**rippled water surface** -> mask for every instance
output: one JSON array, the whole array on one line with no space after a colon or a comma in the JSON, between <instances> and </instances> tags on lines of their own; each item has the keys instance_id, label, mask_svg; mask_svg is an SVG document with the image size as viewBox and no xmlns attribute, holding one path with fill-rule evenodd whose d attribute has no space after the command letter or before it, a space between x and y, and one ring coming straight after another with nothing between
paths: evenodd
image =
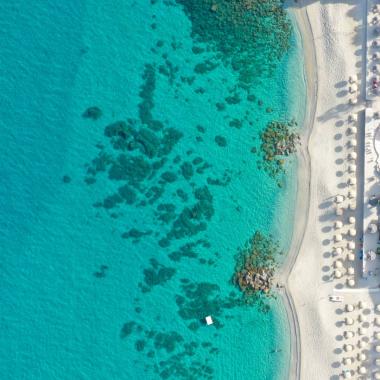
<instances>
[{"instance_id":1,"label":"rippled water surface","mask_svg":"<svg viewBox=\"0 0 380 380\"><path fill-rule=\"evenodd\" d=\"M231 284L237 251L258 230L275 234L285 249L290 242L295 192L295 162L287 162L288 175L280 178L281 187L260 168L260 131L272 120L302 119L305 100L300 40L287 15L273 7L278 2L242 1L146 1L118 0L110 4L100 1L28 2L15 0L1 9L0 27L7 32L1 48L0 132L2 179L0 190L1 312L0 367L3 379L265 379L286 378L289 356L288 328L282 304L272 300L270 312L262 314L256 306L241 306L239 291ZM207 315L214 317L214 326L205 326L203 319Z\"/></svg>"}]
</instances>

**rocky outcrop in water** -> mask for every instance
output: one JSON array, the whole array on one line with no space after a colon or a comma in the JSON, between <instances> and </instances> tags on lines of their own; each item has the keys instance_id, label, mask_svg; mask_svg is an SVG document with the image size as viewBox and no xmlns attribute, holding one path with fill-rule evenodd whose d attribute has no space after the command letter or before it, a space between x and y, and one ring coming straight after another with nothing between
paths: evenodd
<instances>
[{"instance_id":1,"label":"rocky outcrop in water","mask_svg":"<svg viewBox=\"0 0 380 380\"><path fill-rule=\"evenodd\" d=\"M297 152L297 146L300 145L300 137L296 129L297 124L294 120L285 122L279 121L273 121L267 124L266 128L260 133L261 144L260 151L262 159L259 164L271 177L276 179L285 171L284 167L287 157ZM279 186L282 185L278 181Z\"/></svg>"},{"instance_id":2,"label":"rocky outcrop in water","mask_svg":"<svg viewBox=\"0 0 380 380\"><path fill-rule=\"evenodd\" d=\"M234 282L240 289L248 301L255 301L261 295L270 293L274 273L277 266L276 259L282 253L279 249L279 245L270 236L268 237L257 231L252 238L239 253L235 270Z\"/></svg>"},{"instance_id":3,"label":"rocky outcrop in water","mask_svg":"<svg viewBox=\"0 0 380 380\"><path fill-rule=\"evenodd\" d=\"M238 273L238 282L240 287L243 291L247 291L247 289L254 291L261 291L265 293L269 292L272 284L273 272L271 269L265 268L260 268L256 269L252 268Z\"/></svg>"}]
</instances>

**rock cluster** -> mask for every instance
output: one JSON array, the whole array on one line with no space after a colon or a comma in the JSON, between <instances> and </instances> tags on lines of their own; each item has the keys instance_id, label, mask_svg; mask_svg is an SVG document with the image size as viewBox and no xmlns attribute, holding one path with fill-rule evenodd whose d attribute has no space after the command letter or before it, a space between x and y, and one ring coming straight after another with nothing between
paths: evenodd
<instances>
[{"instance_id":1,"label":"rock cluster","mask_svg":"<svg viewBox=\"0 0 380 380\"><path fill-rule=\"evenodd\" d=\"M249 270L245 270L237 274L238 281L240 288L244 291L250 291L248 290L257 291L262 291L267 294L271 289L273 273L270 269L266 268L258 268L257 270L253 269Z\"/></svg>"},{"instance_id":2,"label":"rock cluster","mask_svg":"<svg viewBox=\"0 0 380 380\"><path fill-rule=\"evenodd\" d=\"M294 121L287 122L273 121L269 123L260 135L261 141L261 149L262 161L260 166L273 178L277 178L284 170L285 158L296 152L297 148L301 141L296 129L297 123Z\"/></svg>"},{"instance_id":3,"label":"rock cluster","mask_svg":"<svg viewBox=\"0 0 380 380\"><path fill-rule=\"evenodd\" d=\"M256 231L254 235L243 249L237 257L237 264L235 269L234 282L240 289L245 297L245 299L250 299L254 300L259 298L261 294L265 295L269 295L271 290L274 273L277 266L276 259L282 253L279 249L279 244L270 236L266 236L258 231Z\"/></svg>"}]
</instances>

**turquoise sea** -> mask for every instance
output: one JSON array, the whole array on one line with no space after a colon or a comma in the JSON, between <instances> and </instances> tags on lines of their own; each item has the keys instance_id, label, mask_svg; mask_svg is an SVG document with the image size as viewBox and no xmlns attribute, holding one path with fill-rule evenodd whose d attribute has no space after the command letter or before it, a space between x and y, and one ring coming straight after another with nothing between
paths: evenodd
<instances>
[{"instance_id":1,"label":"turquoise sea","mask_svg":"<svg viewBox=\"0 0 380 380\"><path fill-rule=\"evenodd\" d=\"M291 22L281 14L272 19L262 9L267 2L257 1L258 8L239 8L241 1L234 0L236 12L231 15L226 1L122 0L104 2L98 0L32 1L1 2L0 27L3 32L0 54L0 156L2 179L0 189L0 278L1 300L0 370L2 380L100 379L286 379L289 365L289 333L283 305L272 299L269 313L264 313L256 306L238 306L239 292L231 283L237 252L256 230L274 234L285 251L291 240L296 183L296 161L287 162L287 176L281 178L282 188L259 166L260 132L271 120L303 119L305 98L301 41L296 28L291 32L289 48L281 53L281 33L276 22ZM243 32L249 29L249 12L263 28L254 32L257 43L251 57L244 48L252 43ZM206 327L202 319L211 314L215 325ZM234 30L243 21L244 27Z\"/></svg>"}]
</instances>

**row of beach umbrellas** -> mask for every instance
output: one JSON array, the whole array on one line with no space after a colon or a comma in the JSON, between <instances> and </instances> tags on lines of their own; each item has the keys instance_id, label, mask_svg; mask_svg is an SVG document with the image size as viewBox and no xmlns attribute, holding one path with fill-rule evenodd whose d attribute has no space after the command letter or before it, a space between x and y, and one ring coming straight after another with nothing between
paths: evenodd
<instances>
[{"instance_id":1,"label":"row of beach umbrellas","mask_svg":"<svg viewBox=\"0 0 380 380\"><path fill-rule=\"evenodd\" d=\"M349 85L348 89L350 94L352 94L352 97L350 97L349 102L352 106L353 105L357 104L358 100L357 94L358 90L358 84L357 86L358 77L355 75L353 75L349 77Z\"/></svg>"},{"instance_id":2,"label":"row of beach umbrellas","mask_svg":"<svg viewBox=\"0 0 380 380\"><path fill-rule=\"evenodd\" d=\"M367 369L365 361L368 359L367 355L363 352L358 352L356 356L357 362L358 364L357 371L360 375L364 375L367 373ZM355 348L354 344L346 343L343 347L344 353L349 353L353 352ZM356 335L354 331L350 330L346 330L343 334L345 339L353 339ZM355 362L353 357L346 356L343 360L343 364L349 366ZM360 349L364 349L368 347L369 343L366 341L359 339L357 346ZM351 378L355 372L346 368L343 372L343 378ZM364 336L368 335L368 330L364 327L359 327L357 331L359 336ZM348 314L355 310L355 306L352 304L345 304L345 310ZM353 318L347 316L344 321L347 326L352 326L355 322ZM358 309L367 309L368 307L366 302L360 301L357 306ZM365 322L369 319L363 314L359 314L358 320L361 323ZM374 344L374 350L376 353L380 353L380 344ZM374 322L375 326L380 326L380 317L375 317ZM374 363L375 367L380 367L380 358L375 358ZM374 337L376 340L380 340L380 331L374 332ZM374 379L380 379L380 371L374 373ZM380 313L380 304L376 304L375 310Z\"/></svg>"},{"instance_id":3,"label":"row of beach umbrellas","mask_svg":"<svg viewBox=\"0 0 380 380\"><path fill-rule=\"evenodd\" d=\"M354 228L352 227L355 223L356 222L356 218L352 216L351 215L348 219L348 224L352 226L351 227L348 231L349 235L354 236L355 236L356 232ZM343 222L341 220L337 220L334 225L334 226L336 230L340 230L343 226ZM377 228L376 224L370 224L369 228L373 233L377 232Z\"/></svg>"},{"instance_id":4,"label":"row of beach umbrellas","mask_svg":"<svg viewBox=\"0 0 380 380\"><path fill-rule=\"evenodd\" d=\"M341 255L343 252L343 247L334 247L333 250L334 250L334 254L337 255ZM347 248L350 250L354 250L355 248L355 243L352 241L351 241L347 243Z\"/></svg>"},{"instance_id":5,"label":"row of beach umbrellas","mask_svg":"<svg viewBox=\"0 0 380 380\"><path fill-rule=\"evenodd\" d=\"M350 228L349 230L348 228L347 234L352 237L355 237L357 232L355 228ZM341 233L336 233L334 236L334 240L337 242L341 242L343 239L343 237ZM336 222L336 228L341 228L343 224L339 224L343 222L338 223L339 221ZM338 227L337 226L337 225L340 226Z\"/></svg>"},{"instance_id":6,"label":"row of beach umbrellas","mask_svg":"<svg viewBox=\"0 0 380 380\"><path fill-rule=\"evenodd\" d=\"M357 153L354 151L348 153L348 171L350 175L347 183L350 187L350 191L349 198L356 199L356 191L352 189L356 186L357 182L354 175L357 169L356 165ZM357 372L348 368L342 372L343 378L351 378L356 377L356 373L360 375L367 375L368 370L366 365L367 355L362 352L358 352L356 356L358 367L356 368ZM348 127L347 131L350 137L349 138L348 146L354 150L357 146L357 141L355 136L357 132L357 114L349 116L348 121L353 124ZM358 78L355 74L349 77L349 86L348 90L351 95L349 101L351 105L357 104L358 100L357 91L358 93ZM356 229L353 227L356 221L354 216L350 216L347 223L351 226L346 233L351 237L356 237ZM342 359L344 365L349 366L354 363L354 359L348 356ZM354 345L348 343L343 346L344 352L349 353L354 350ZM344 332L345 339L353 339L356 333L348 330ZM335 263L335 273L343 268L343 262L338 259ZM345 307L345 312L350 313L355 310L355 306L348 303ZM337 231L334 237L335 242L341 242L343 238L342 234ZM352 326L354 323L354 319L348 316L345 319L346 326ZM360 339L358 342L358 348L362 349L367 347L368 343ZM361 312L357 318L360 323L365 322L368 318ZM368 330L364 327L359 327L358 332L359 335L366 335ZM358 309L364 309L368 307L365 302L360 301L357 306ZM335 229L339 230L344 226L340 220L335 223ZM348 249L355 250L355 242L351 240L348 244ZM347 286L355 286L355 281L351 278L347 280ZM354 275L355 271L353 267L348 267L346 273ZM344 211L338 206L336 215L342 215ZM380 380L380 372L374 372L373 377ZM375 325L380 326L380 318L376 317L374 321ZM337 254L343 253L343 247L339 251L337 247L335 250ZM380 332L376 332L374 337L380 340ZM375 346L376 352L380 352L380 344ZM349 204L350 210L355 210L356 206ZM380 367L380 359L376 359L376 365ZM354 254L351 254L353 259L355 258ZM378 305L379 309L380 312L380 305ZM342 210L338 212L338 209Z\"/></svg>"},{"instance_id":7,"label":"row of beach umbrellas","mask_svg":"<svg viewBox=\"0 0 380 380\"><path fill-rule=\"evenodd\" d=\"M343 207L337 205L335 211L335 212L337 216L341 216L343 215L344 209ZM356 206L355 203L349 203L347 209L352 211L356 210ZM356 191L349 191L349 197L353 199L354 199L356 195Z\"/></svg>"},{"instance_id":8,"label":"row of beach umbrellas","mask_svg":"<svg viewBox=\"0 0 380 380\"><path fill-rule=\"evenodd\" d=\"M356 177L352 174L355 174L357 169L356 165L357 153L354 151L349 152L347 157L349 162L348 171L351 175L348 180L350 187L348 193L348 199L356 199L356 191L355 187L356 183ZM356 124L358 119L357 114L350 114L348 118L350 125L347 132L351 135L357 134L357 128ZM343 223L340 219L335 222L335 228L336 232L334 236L334 240L337 244L343 241L343 235L340 231L343 227ZM342 216L344 209L341 204L345 201L344 195L338 195L335 197L336 209L336 216ZM349 216L348 221L349 227L346 234L351 237L355 237L358 233L354 227L356 222L355 216ZM335 266L334 275L335 278L342 278L344 270L342 261L337 260L334 265ZM353 76L349 78L350 88L357 89L357 77ZM351 136L349 140L349 146L353 148L357 147L357 141L355 137ZM354 267L350 266L344 271L348 275L352 276L356 273ZM343 252L343 247L335 247L333 253L337 256L341 256ZM347 248L350 250L355 250L355 242L350 240L347 244ZM355 281L352 277L347 280L347 284L350 288L355 286ZM355 259L355 255L350 252L347 256L348 262L353 262ZM352 211L356 209L355 201L348 204L348 209Z\"/></svg>"}]
</instances>

